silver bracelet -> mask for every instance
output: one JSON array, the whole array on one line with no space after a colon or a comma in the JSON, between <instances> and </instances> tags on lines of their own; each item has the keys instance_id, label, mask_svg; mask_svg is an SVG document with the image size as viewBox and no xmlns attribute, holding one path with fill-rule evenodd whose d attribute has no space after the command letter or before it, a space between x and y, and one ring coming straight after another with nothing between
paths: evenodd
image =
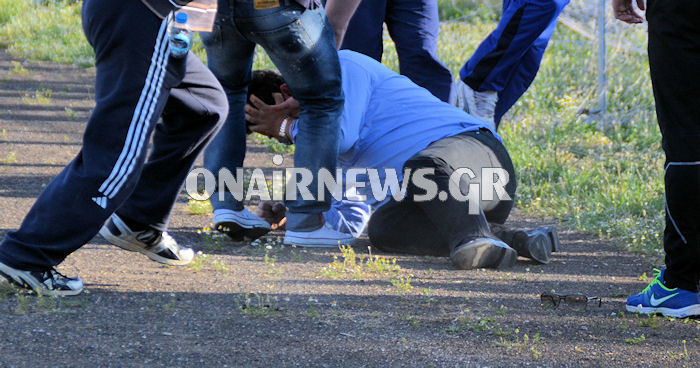
<instances>
[{"instance_id":1,"label":"silver bracelet","mask_svg":"<svg viewBox=\"0 0 700 368\"><path fill-rule=\"evenodd\" d=\"M288 122L287 118L285 118L281 124L280 129L278 134L279 138L278 140L282 143L286 144L290 144L291 143L289 138L286 133L286 129Z\"/></svg>"}]
</instances>

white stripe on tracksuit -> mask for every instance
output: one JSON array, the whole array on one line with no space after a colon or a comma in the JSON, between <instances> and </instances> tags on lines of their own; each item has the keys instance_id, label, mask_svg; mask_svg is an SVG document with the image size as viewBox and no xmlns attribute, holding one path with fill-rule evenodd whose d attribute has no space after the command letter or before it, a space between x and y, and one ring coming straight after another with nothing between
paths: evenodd
<instances>
[{"instance_id":1,"label":"white stripe on tracksuit","mask_svg":"<svg viewBox=\"0 0 700 368\"><path fill-rule=\"evenodd\" d=\"M169 45L167 31L169 22L171 17L169 15L161 24L145 83L131 121L124 146L118 159L109 176L100 187L99 191L111 199L117 194L133 170L145 140L151 118L159 97L167 65L169 53Z\"/></svg>"}]
</instances>

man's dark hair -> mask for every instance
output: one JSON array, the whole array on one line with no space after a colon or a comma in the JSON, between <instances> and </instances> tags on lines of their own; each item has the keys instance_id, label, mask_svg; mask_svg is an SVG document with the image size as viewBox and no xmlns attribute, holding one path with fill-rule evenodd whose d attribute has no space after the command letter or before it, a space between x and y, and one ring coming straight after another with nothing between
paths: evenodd
<instances>
[{"instance_id":1,"label":"man's dark hair","mask_svg":"<svg viewBox=\"0 0 700 368\"><path fill-rule=\"evenodd\" d=\"M252 79L248 86L247 103L252 105L250 99L251 94L253 94L268 105L272 105L276 104L272 93L281 93L280 86L285 83L285 82L281 75L277 71L267 69L263 70L257 70L253 71ZM247 133L252 133L248 127L250 123L246 120L246 127Z\"/></svg>"}]
</instances>

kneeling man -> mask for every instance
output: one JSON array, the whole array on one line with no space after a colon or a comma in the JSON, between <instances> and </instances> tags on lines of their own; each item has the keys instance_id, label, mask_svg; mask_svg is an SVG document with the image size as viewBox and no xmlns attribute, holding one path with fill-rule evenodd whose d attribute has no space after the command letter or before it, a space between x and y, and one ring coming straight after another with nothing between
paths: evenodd
<instances>
[{"instance_id":1,"label":"kneeling man","mask_svg":"<svg viewBox=\"0 0 700 368\"><path fill-rule=\"evenodd\" d=\"M287 232L285 243L306 246L336 246L360 235L367 226L371 243L382 251L441 256L449 256L455 265L462 269L511 267L519 254L543 263L549 263L551 253L559 243L553 228L548 227L527 231L506 229L503 225L513 206L516 183L513 165L500 137L484 122L438 99L403 76L398 75L373 59L355 52L344 50L339 52L343 86L346 102L341 121L338 164L348 174L349 169L367 168L368 175L361 175L356 190L348 190L343 200L334 201L331 209L324 214L326 225L316 239L296 239ZM294 142L298 121L287 118L298 116L298 108L289 89L279 76L270 71L256 72L249 89L251 105L246 106L246 115L251 130L280 140ZM385 199L374 196L372 190L378 181L388 186L388 171L393 168L404 195L393 193ZM278 222L284 215L284 206L265 203L260 206L258 214L270 222Z\"/></svg>"}]
</instances>

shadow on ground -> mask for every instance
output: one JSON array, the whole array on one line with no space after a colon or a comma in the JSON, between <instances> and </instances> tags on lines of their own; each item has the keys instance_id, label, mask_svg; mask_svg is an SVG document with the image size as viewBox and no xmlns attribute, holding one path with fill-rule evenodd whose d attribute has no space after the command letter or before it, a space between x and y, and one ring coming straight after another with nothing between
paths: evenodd
<instances>
[{"instance_id":1,"label":"shadow on ground","mask_svg":"<svg viewBox=\"0 0 700 368\"><path fill-rule=\"evenodd\" d=\"M177 241L204 252L191 267L166 267L150 261L141 255L116 249L99 237L69 257L59 268L64 274L81 276L90 292L74 298L39 298L19 293L0 283L0 367L87 366L141 367L148 366L207 367L213 366L306 367L440 367L503 366L598 367L698 366L700 358L700 325L698 321L640 317L622 312L625 297L644 288L652 266L646 258L614 248L611 244L586 234L562 232L563 246L550 265L538 265L521 259L513 269L502 271L485 270L463 271L454 269L446 258L382 255L396 260L399 267L387 272L356 271L327 272L336 255L342 261L339 250L308 250L278 246L279 233L270 235L268 243L255 247L196 233L211 224L210 215L190 215L186 195L179 197L169 227ZM28 74L13 73L12 58L0 51L0 236L18 227L41 189L76 155L92 102L92 71L46 64L25 64ZM539 305L539 293L552 291L603 297L603 306L580 311L565 308L546 310ZM259 145L252 145L247 164L254 166L271 162L271 154ZM516 210L512 220L520 226L540 226L544 221L523 218ZM368 254L366 239L354 248L361 257ZM36 95L51 89L49 102Z\"/></svg>"}]
</instances>

